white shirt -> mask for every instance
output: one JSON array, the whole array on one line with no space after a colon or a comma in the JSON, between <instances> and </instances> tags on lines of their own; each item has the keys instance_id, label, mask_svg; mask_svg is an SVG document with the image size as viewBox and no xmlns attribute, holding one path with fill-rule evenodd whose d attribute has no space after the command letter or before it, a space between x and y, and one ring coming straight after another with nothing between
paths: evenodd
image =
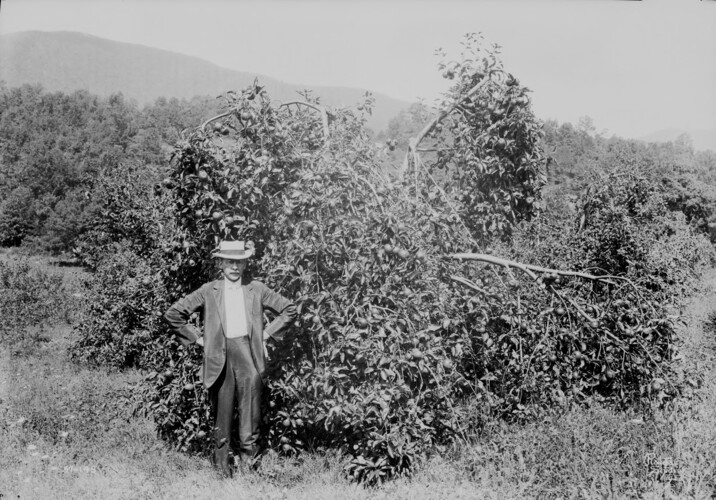
<instances>
[{"instance_id":1,"label":"white shirt","mask_svg":"<svg viewBox=\"0 0 716 500\"><path fill-rule=\"evenodd\" d=\"M240 281L232 282L227 279L224 286L224 302L226 325L225 337L230 338L234 338L248 335L248 326L245 306L244 291Z\"/></svg>"}]
</instances>

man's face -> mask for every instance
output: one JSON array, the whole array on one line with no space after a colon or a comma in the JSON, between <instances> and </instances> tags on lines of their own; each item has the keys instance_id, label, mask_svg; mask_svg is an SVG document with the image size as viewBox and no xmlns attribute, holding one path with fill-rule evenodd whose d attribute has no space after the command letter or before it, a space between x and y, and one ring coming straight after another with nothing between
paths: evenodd
<instances>
[{"instance_id":1,"label":"man's face","mask_svg":"<svg viewBox=\"0 0 716 500\"><path fill-rule=\"evenodd\" d=\"M228 280L234 282L238 281L241 277L246 267L246 260L239 260L225 259L221 258L219 265L223 274Z\"/></svg>"}]
</instances>

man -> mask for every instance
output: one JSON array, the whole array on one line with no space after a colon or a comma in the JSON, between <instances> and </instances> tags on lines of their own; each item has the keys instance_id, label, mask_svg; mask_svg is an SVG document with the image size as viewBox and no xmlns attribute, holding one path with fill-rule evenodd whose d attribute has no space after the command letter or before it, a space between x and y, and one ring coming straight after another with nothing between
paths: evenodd
<instances>
[{"instance_id":1,"label":"man","mask_svg":"<svg viewBox=\"0 0 716 500\"><path fill-rule=\"evenodd\" d=\"M214 255L224 278L209 282L171 306L165 314L166 319L183 344L188 345L195 342L204 348L203 376L205 387L209 389L214 419L214 466L225 476L232 476L229 464L229 452L234 404L238 400L239 418L240 458L242 462L254 459L258 451L257 447L261 397L266 362L265 343L269 338L281 341L285 328L295 320L296 310L293 303L262 284L244 275L248 258L253 255L253 248L245 248L244 241L222 241ZM191 314L203 308L204 318L204 333L188 323ZM272 309L278 316L264 329L263 324L263 308Z\"/></svg>"}]
</instances>

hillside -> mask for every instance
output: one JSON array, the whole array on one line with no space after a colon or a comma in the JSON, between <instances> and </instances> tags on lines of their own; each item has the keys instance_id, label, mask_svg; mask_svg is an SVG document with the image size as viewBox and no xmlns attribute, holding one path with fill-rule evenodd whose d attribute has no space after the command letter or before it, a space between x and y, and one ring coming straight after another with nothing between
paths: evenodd
<instances>
[{"instance_id":1,"label":"hillside","mask_svg":"<svg viewBox=\"0 0 716 500\"><path fill-rule=\"evenodd\" d=\"M275 100L295 99L298 91L309 88L329 106L352 105L361 101L366 89L334 87L311 87L283 82L267 76L230 70L198 58L135 44L123 43L75 32L47 32L31 31L0 36L0 79L10 87L19 86L25 83L41 83L46 90L70 92L81 88L104 97L118 91L144 105L161 96L167 97L188 98L197 95L218 95L228 90L245 87L258 77ZM375 108L368 125L375 131L386 129L389 120L411 104L374 92Z\"/></svg>"}]
</instances>

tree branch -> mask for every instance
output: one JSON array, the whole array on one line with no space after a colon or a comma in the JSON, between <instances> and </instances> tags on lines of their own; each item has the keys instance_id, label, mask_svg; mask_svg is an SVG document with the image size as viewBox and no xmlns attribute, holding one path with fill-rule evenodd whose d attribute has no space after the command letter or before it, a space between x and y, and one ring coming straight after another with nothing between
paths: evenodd
<instances>
[{"instance_id":1,"label":"tree branch","mask_svg":"<svg viewBox=\"0 0 716 500\"><path fill-rule=\"evenodd\" d=\"M490 78L485 77L465 94L463 98L456 102L448 110L440 110L435 118L424 127L416 137L409 140L408 148L400 174L402 176L409 166L411 161L416 162L418 155L418 146L424 139L435 127L439 123L461 105L467 99L480 90L486 83L490 81Z\"/></svg>"},{"instance_id":2,"label":"tree branch","mask_svg":"<svg viewBox=\"0 0 716 500\"><path fill-rule=\"evenodd\" d=\"M612 285L616 285L613 279L621 279L630 282L628 278L610 275L604 276L598 276L580 272L572 271L566 271L525 264L500 258L485 254L465 253L449 255L449 258L461 260L475 260L505 267L519 269L527 274L534 279L538 279L534 272L553 274L564 276L569 276L607 283Z\"/></svg>"},{"instance_id":3,"label":"tree branch","mask_svg":"<svg viewBox=\"0 0 716 500\"><path fill-rule=\"evenodd\" d=\"M373 193L382 213L384 213L383 205L382 204L380 200L380 198L376 190L372 184L369 181L358 175L354 175L356 179L359 180L368 186Z\"/></svg>"},{"instance_id":4,"label":"tree branch","mask_svg":"<svg viewBox=\"0 0 716 500\"><path fill-rule=\"evenodd\" d=\"M291 105L303 106L311 108L320 113L322 121L324 136L327 140L329 136L329 132L328 113L326 108L303 101L290 101L282 104L278 107L287 107Z\"/></svg>"},{"instance_id":5,"label":"tree branch","mask_svg":"<svg viewBox=\"0 0 716 500\"><path fill-rule=\"evenodd\" d=\"M465 278L454 275L449 276L452 280L462 284L467 287L472 289L487 296L498 298L500 298L499 295L493 294L479 287L471 281Z\"/></svg>"},{"instance_id":6,"label":"tree branch","mask_svg":"<svg viewBox=\"0 0 716 500\"><path fill-rule=\"evenodd\" d=\"M203 132L206 126L212 122L218 119L220 119L231 115L233 111L230 111L223 113L208 119L203 123L202 123L200 127L202 131Z\"/></svg>"}]
</instances>

